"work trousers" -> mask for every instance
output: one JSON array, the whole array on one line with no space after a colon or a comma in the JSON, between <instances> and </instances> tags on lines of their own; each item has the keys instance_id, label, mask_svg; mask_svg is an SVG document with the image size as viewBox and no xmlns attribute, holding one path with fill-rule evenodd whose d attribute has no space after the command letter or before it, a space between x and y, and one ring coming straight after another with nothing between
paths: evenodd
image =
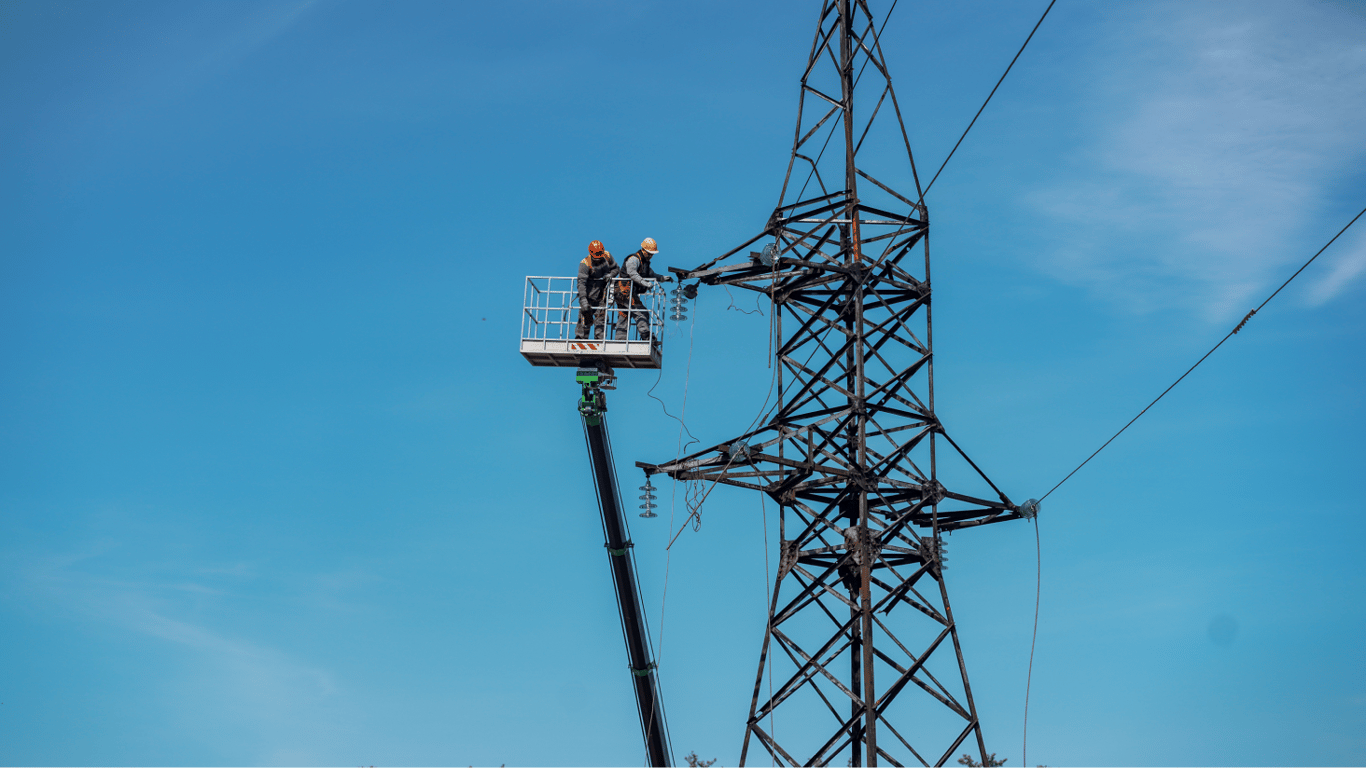
<instances>
[{"instance_id":1,"label":"work trousers","mask_svg":"<svg viewBox=\"0 0 1366 768\"><path fill-rule=\"evenodd\" d=\"M605 309L594 307L587 309L580 309L575 335L575 339L589 339L589 328L592 329L592 337L596 340L603 340L605 333Z\"/></svg>"},{"instance_id":2,"label":"work trousers","mask_svg":"<svg viewBox=\"0 0 1366 768\"><path fill-rule=\"evenodd\" d=\"M638 340L651 340L651 332L648 311L639 297L632 296L633 300L629 309L621 309L616 311L617 317L615 324L615 340L626 340L628 327L633 319L636 327Z\"/></svg>"},{"instance_id":3,"label":"work trousers","mask_svg":"<svg viewBox=\"0 0 1366 768\"><path fill-rule=\"evenodd\" d=\"M590 290L587 296L589 308L585 310L581 306L575 334L575 339L588 339L590 327L594 339L601 340L605 337L606 313L602 306L605 302L606 296L605 287L595 292Z\"/></svg>"}]
</instances>

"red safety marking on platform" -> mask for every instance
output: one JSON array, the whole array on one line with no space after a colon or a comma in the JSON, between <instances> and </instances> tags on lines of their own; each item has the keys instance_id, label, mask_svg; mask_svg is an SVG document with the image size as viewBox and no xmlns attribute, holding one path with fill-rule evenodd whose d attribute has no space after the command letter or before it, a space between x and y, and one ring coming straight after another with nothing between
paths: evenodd
<instances>
[{"instance_id":1,"label":"red safety marking on platform","mask_svg":"<svg viewBox=\"0 0 1366 768\"><path fill-rule=\"evenodd\" d=\"M599 349L599 345L594 343L579 342L571 343L570 348L575 350L598 351Z\"/></svg>"}]
</instances>

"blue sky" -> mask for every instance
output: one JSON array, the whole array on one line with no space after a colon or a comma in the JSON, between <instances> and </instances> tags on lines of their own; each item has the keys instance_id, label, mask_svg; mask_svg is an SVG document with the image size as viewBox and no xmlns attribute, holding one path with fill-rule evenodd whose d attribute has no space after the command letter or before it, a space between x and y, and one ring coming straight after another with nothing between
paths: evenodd
<instances>
[{"instance_id":1,"label":"blue sky","mask_svg":"<svg viewBox=\"0 0 1366 768\"><path fill-rule=\"evenodd\" d=\"M0 657L0 760L7 764L640 764L642 751L569 372L530 368L515 351L523 275L568 274L591 238L622 254L652 235L666 265L693 266L759 230L778 198L815 3L317 3L0 4ZM927 200L934 220L937 409L960 443L1012 497L1039 496L1167 385L1366 204L1366 12L1362 3L1080 3L1060 1ZM1193 376L1045 503L1041 519L1043 592L1030 714L1030 764L1359 764L1366 760L1363 467L1366 227L1349 232ZM633 526L675 748L735 764L765 617L764 513L753 494L720 488L666 557L670 515ZM1033 24L1044 4L901 2L883 36L919 165L937 167ZM1034 534L1021 522L953 536L948 581L989 749L1017 764L1035 584ZM727 310L727 295L704 290L690 331L670 329L657 394L706 443L728 438L753 417L766 393L764 318ZM647 394L655 374L624 373L609 416L624 485L638 485L632 462L673 457L679 430Z\"/></svg>"}]
</instances>

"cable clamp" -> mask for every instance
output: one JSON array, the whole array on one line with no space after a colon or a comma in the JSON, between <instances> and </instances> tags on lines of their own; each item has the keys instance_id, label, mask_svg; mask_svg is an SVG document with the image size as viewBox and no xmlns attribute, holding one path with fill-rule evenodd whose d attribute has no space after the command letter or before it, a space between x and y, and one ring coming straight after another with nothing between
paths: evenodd
<instances>
[{"instance_id":1,"label":"cable clamp","mask_svg":"<svg viewBox=\"0 0 1366 768\"><path fill-rule=\"evenodd\" d=\"M653 670L657 668L657 664L654 662L649 662L644 669L638 669L628 666L634 676L641 677L648 676Z\"/></svg>"},{"instance_id":2,"label":"cable clamp","mask_svg":"<svg viewBox=\"0 0 1366 768\"><path fill-rule=\"evenodd\" d=\"M610 547L610 543L604 543L604 547L608 550L609 554L616 556L624 556L630 548L635 547L632 541L629 540L623 543L623 547L619 549L614 549Z\"/></svg>"}]
</instances>

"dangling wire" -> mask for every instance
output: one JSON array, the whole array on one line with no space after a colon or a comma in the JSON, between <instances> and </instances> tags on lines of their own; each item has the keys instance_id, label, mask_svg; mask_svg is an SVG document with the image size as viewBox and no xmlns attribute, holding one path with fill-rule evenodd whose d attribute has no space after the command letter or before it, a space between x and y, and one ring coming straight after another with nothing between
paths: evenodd
<instances>
[{"instance_id":1,"label":"dangling wire","mask_svg":"<svg viewBox=\"0 0 1366 768\"><path fill-rule=\"evenodd\" d=\"M681 418L670 413L664 401L652 393L662 381L663 370L661 366L655 383L647 392L647 396L659 403L666 416L680 423L680 442L682 433L686 432L690 439L686 446L700 441L694 436ZM683 401L683 408L686 409L693 344L692 323L689 327L689 351L687 363L685 370L685 381ZM671 295L682 296L682 286L671 292ZM687 319L686 315L682 315L682 319ZM675 311L675 316L682 314Z\"/></svg>"},{"instance_id":2,"label":"dangling wire","mask_svg":"<svg viewBox=\"0 0 1366 768\"><path fill-rule=\"evenodd\" d=\"M1027 726L1030 691L1032 680L1032 667L1035 649L1041 591L1041 547L1039 541L1038 518L1036 515L1034 519L1036 538L1036 602L1028 670L1024 714L1024 722L1022 742L1022 766L1027 766Z\"/></svg>"},{"instance_id":3,"label":"dangling wire","mask_svg":"<svg viewBox=\"0 0 1366 768\"><path fill-rule=\"evenodd\" d=\"M689 517L673 536L667 548L671 548L688 523L697 517L697 523L693 525L696 532L700 527L700 514L702 505L719 481L719 476L702 492L703 481L699 480L690 481L690 487L695 494L687 498L686 502L690 511ZM766 418L779 403L775 401L772 407L765 411L772 396L777 376L777 368L771 377L770 386L759 412L742 434L749 433L760 420ZM721 468L720 475L728 470L736 458L736 452L731 452L726 464Z\"/></svg>"},{"instance_id":4,"label":"dangling wire","mask_svg":"<svg viewBox=\"0 0 1366 768\"><path fill-rule=\"evenodd\" d=\"M775 369L770 382L770 387L764 401L761 405L759 413L742 434L750 432L756 424L768 419L772 413L781 403L776 399L770 408L767 403L772 396L777 376L777 370ZM700 514L701 506L719 481L719 474L697 501L695 514ZM814 347L801 367L805 368L821 348L819 345ZM720 469L720 474L724 474L734 461L736 454L732 453L726 464ZM672 538L668 546L671 547L691 518L691 516Z\"/></svg>"},{"instance_id":5,"label":"dangling wire","mask_svg":"<svg viewBox=\"0 0 1366 768\"><path fill-rule=\"evenodd\" d=\"M681 407L680 416L676 418L680 425L677 440L675 461L681 456L685 448L700 441L686 428L685 420L690 380L690 373L694 342L695 316L689 326L689 348L685 372L684 392ZM665 611L667 603L667 596L671 563L671 552L666 546L666 560L662 594L657 649L657 657L662 658ZM669 528L672 532L675 517L677 482L671 486ZM686 443L682 440L685 431L691 439ZM696 297L693 298L695 309ZM665 405L660 399L661 406Z\"/></svg>"},{"instance_id":6,"label":"dangling wire","mask_svg":"<svg viewBox=\"0 0 1366 768\"><path fill-rule=\"evenodd\" d=\"M729 304L726 310L733 310L748 315L758 314L763 315L762 309L758 306L756 297L756 310L745 310L735 305L734 301L734 297L728 286L723 285L729 297Z\"/></svg>"},{"instance_id":7,"label":"dangling wire","mask_svg":"<svg viewBox=\"0 0 1366 768\"><path fill-rule=\"evenodd\" d=\"M681 438L681 433L685 431L691 439L688 444L699 441L686 426L685 422L679 416L675 416L668 411L667 406L663 400L652 393L662 380L662 367L655 383L647 392L647 396L659 402L664 413L667 417L676 420L680 425L680 440ZM685 373L685 387L684 404L686 404L687 380L687 376ZM689 373L690 371L690 353L689 358ZM691 354L691 339L690 341L690 352Z\"/></svg>"}]
</instances>

